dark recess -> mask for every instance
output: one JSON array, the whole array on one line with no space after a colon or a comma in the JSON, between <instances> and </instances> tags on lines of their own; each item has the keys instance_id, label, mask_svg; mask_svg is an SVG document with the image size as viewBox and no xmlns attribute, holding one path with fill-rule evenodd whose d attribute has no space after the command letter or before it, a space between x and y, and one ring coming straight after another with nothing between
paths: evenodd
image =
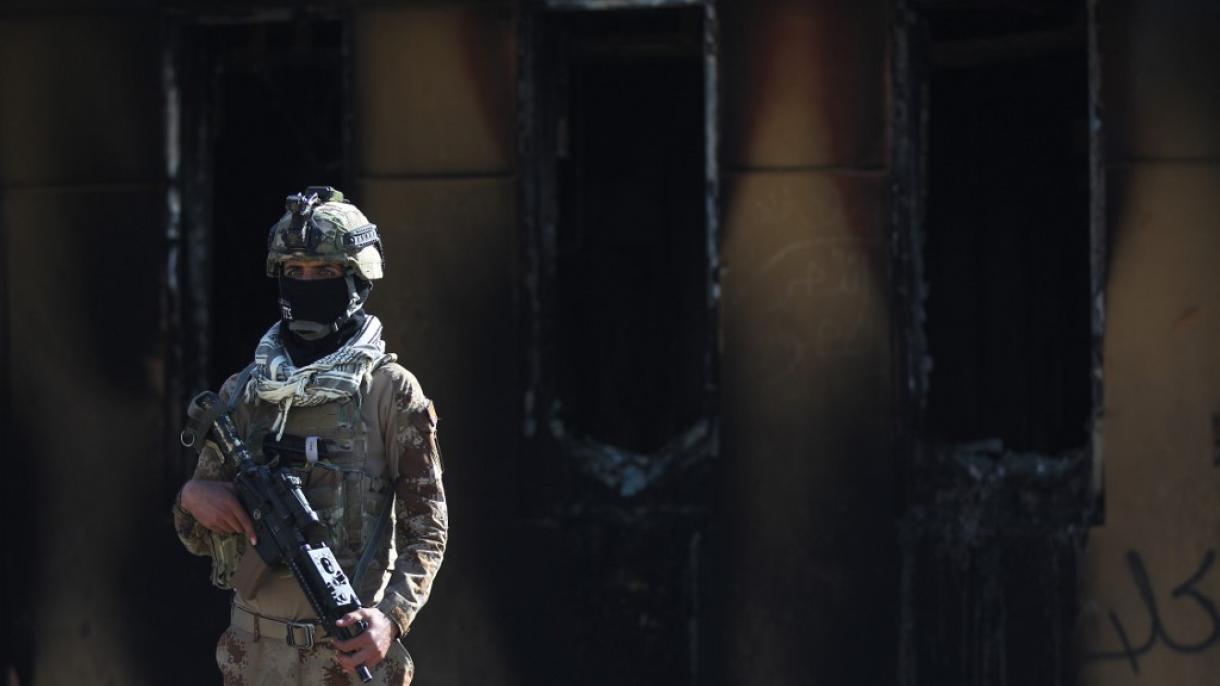
<instances>
[{"instance_id":1,"label":"dark recess","mask_svg":"<svg viewBox=\"0 0 1220 686\"><path fill-rule=\"evenodd\" d=\"M933 53L955 58L933 66L930 76L928 182L925 264L929 290L926 328L933 365L927 411L927 436L936 442L959 443L999 438L1006 449L1059 455L1085 446L1091 409L1089 162L1087 54L1083 18L1075 12L1052 15L1002 11L929 13ZM1010 46L1007 52L988 51L980 41Z\"/></svg>"},{"instance_id":2,"label":"dark recess","mask_svg":"<svg viewBox=\"0 0 1220 686\"><path fill-rule=\"evenodd\" d=\"M555 531L556 556L564 562L550 591L548 629L568 646L529 674L542 683L620 684L696 683L699 654L700 533L708 510L707 439L658 469L660 476L635 489L601 482L590 474L632 462L645 471L661 463L660 449L698 424L715 435L705 360L714 341L709 338L705 142L704 8L538 12L527 16L523 41L523 158L529 166L524 188L526 296L537 310L526 309L531 383L527 390L540 422L527 432L522 448L523 470L522 511Z\"/></svg>"},{"instance_id":3,"label":"dark recess","mask_svg":"<svg viewBox=\"0 0 1220 686\"><path fill-rule=\"evenodd\" d=\"M703 199L704 169L703 128L694 124L703 120L702 52L692 13L668 12L589 13L571 18L571 74L567 141L561 140L558 168L559 220L557 269L559 385L564 420L598 441L650 453L697 420L702 410L706 262Z\"/></svg>"},{"instance_id":4,"label":"dark recess","mask_svg":"<svg viewBox=\"0 0 1220 686\"><path fill-rule=\"evenodd\" d=\"M1073 647L1077 564L1091 508L1087 479L1094 386L1093 246L1088 19L1086 3L950 3L921 2L900 34L913 48L902 73L904 144L899 169L910 189L904 199L912 213L898 223L900 295L909 297L902 341L913 382L904 412L908 424L905 509L900 523L903 561L899 684L906 686L1032 684L1063 686L1076 680ZM926 388L920 383L931 362Z\"/></svg>"},{"instance_id":5,"label":"dark recess","mask_svg":"<svg viewBox=\"0 0 1220 686\"><path fill-rule=\"evenodd\" d=\"M207 377L214 388L250 362L258 339L278 317L276 283L265 276L263 259L268 229L284 210L284 197L312 185L331 185L343 189L343 107L341 101L345 62L341 53L342 23L319 20L208 28L207 48L214 67L215 121L213 224L212 237L214 274L211 296L213 355Z\"/></svg>"}]
</instances>

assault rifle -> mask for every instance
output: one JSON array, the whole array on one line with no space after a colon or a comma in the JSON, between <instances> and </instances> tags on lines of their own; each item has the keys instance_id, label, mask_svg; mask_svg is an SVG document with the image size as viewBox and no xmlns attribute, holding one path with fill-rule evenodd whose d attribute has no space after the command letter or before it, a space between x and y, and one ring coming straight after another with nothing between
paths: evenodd
<instances>
[{"instance_id":1,"label":"assault rifle","mask_svg":"<svg viewBox=\"0 0 1220 686\"><path fill-rule=\"evenodd\" d=\"M188 408L188 421L181 438L183 444L201 451L203 439L208 438L215 442L226 462L238 470L233 484L238 499L253 520L257 541L254 548L268 568L282 563L289 568L314 611L329 633L342 639L351 639L368 629L363 620L350 627L339 627L334 623L346 614L362 607L355 591L323 537L324 529L317 515L305 498L299 478L284 471L255 463L248 448L238 435L237 430L216 393L208 391L195 396ZM369 669L362 664L356 670L361 681L366 683L373 679Z\"/></svg>"}]
</instances>

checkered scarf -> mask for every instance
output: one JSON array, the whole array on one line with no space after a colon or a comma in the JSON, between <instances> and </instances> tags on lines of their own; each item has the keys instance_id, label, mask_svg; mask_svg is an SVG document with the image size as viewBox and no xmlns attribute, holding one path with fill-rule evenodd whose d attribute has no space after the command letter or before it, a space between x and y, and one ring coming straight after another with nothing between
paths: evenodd
<instances>
[{"instance_id":1,"label":"checkered scarf","mask_svg":"<svg viewBox=\"0 0 1220 686\"><path fill-rule=\"evenodd\" d=\"M394 355L386 355L380 320L369 314L360 328L336 351L300 368L293 365L282 341L281 323L276 323L264 335L256 347L254 365L245 393L249 401L256 397L279 406L279 414L271 429L277 432L277 441L283 434L289 410L294 406L307 407L350 398L359 399L361 386L371 380L371 372Z\"/></svg>"}]
</instances>

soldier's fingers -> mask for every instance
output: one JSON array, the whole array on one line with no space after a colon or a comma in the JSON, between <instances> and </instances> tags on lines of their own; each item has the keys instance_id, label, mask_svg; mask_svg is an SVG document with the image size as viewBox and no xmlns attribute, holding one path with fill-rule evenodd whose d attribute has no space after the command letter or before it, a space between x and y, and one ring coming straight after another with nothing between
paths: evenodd
<instances>
[{"instance_id":1,"label":"soldier's fingers","mask_svg":"<svg viewBox=\"0 0 1220 686\"><path fill-rule=\"evenodd\" d=\"M384 657L377 649L369 649L367 657L359 664L362 664L371 670L375 668L383 661Z\"/></svg>"},{"instance_id":2,"label":"soldier's fingers","mask_svg":"<svg viewBox=\"0 0 1220 686\"><path fill-rule=\"evenodd\" d=\"M351 653L337 653L336 658L337 662L345 669L349 671L354 671L359 665L364 665L371 669L380 661L380 656L378 656L376 651L371 648L365 648Z\"/></svg>"},{"instance_id":3,"label":"soldier's fingers","mask_svg":"<svg viewBox=\"0 0 1220 686\"><path fill-rule=\"evenodd\" d=\"M368 613L367 608L362 608L350 612L341 617L336 623L341 626L347 626L365 618Z\"/></svg>"},{"instance_id":4,"label":"soldier's fingers","mask_svg":"<svg viewBox=\"0 0 1220 686\"><path fill-rule=\"evenodd\" d=\"M238 525L234 532L237 533L244 533L251 545L255 545L257 541L253 523L245 509L238 503L234 509L234 514Z\"/></svg>"},{"instance_id":5,"label":"soldier's fingers","mask_svg":"<svg viewBox=\"0 0 1220 686\"><path fill-rule=\"evenodd\" d=\"M225 522L223 512L210 512L205 515L198 517L199 522L210 530L219 533L228 533L228 524Z\"/></svg>"},{"instance_id":6,"label":"soldier's fingers","mask_svg":"<svg viewBox=\"0 0 1220 686\"><path fill-rule=\"evenodd\" d=\"M367 648L375 643L369 632L364 632L350 639L333 639L333 644L336 649L345 653L350 653Z\"/></svg>"},{"instance_id":7,"label":"soldier's fingers","mask_svg":"<svg viewBox=\"0 0 1220 686\"><path fill-rule=\"evenodd\" d=\"M217 524L222 533L238 533L242 531L240 524L232 513L226 512L220 515Z\"/></svg>"}]
</instances>

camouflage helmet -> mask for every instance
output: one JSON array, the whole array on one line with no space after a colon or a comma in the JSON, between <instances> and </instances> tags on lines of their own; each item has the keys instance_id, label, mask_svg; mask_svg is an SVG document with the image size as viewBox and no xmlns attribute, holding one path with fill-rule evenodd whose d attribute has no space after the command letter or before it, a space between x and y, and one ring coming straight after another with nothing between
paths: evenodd
<instances>
[{"instance_id":1,"label":"camouflage helmet","mask_svg":"<svg viewBox=\"0 0 1220 686\"><path fill-rule=\"evenodd\" d=\"M286 198L286 213L270 228L266 272L269 277L279 277L283 261L292 258L344 264L367 282L382 278L384 260L382 247L377 229L356 206L346 200L341 192L329 186L311 186L301 193L291 195Z\"/></svg>"}]
</instances>

